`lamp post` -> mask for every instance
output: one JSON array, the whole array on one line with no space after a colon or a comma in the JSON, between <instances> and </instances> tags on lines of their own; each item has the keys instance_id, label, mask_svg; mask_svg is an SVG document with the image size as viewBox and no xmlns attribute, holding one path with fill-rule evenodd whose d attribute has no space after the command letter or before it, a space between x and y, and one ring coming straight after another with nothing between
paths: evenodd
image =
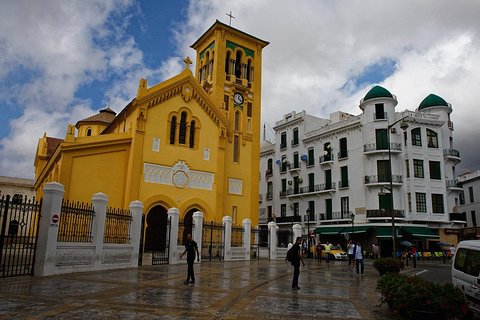
<instances>
[{"instance_id":1,"label":"lamp post","mask_svg":"<svg viewBox=\"0 0 480 320\"><path fill-rule=\"evenodd\" d=\"M392 239L393 257L396 258L396 243L395 222L395 212L394 208L393 189L393 176L392 172L391 153L391 143L390 136L391 130L393 126L402 121L400 128L405 131L408 127L408 124L404 120L411 116L405 116L391 124L387 126L387 135L388 151L389 173L389 187L382 187L386 189L390 192L390 207L391 213L392 235Z\"/></svg>"},{"instance_id":2,"label":"lamp post","mask_svg":"<svg viewBox=\"0 0 480 320\"><path fill-rule=\"evenodd\" d=\"M355 214L352 212L350 216L352 223L352 236L351 238L353 242L354 234L354 224Z\"/></svg>"},{"instance_id":3,"label":"lamp post","mask_svg":"<svg viewBox=\"0 0 480 320\"><path fill-rule=\"evenodd\" d=\"M310 209L308 208L306 209L307 221L307 238L308 252L307 257L310 258L310 234L309 230L310 216Z\"/></svg>"}]
</instances>

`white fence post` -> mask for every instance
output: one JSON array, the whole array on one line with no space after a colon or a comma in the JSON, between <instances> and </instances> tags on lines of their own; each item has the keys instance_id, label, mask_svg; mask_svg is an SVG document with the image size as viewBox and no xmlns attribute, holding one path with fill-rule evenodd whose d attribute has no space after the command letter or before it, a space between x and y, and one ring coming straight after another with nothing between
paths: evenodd
<instances>
[{"instance_id":1,"label":"white fence post","mask_svg":"<svg viewBox=\"0 0 480 320\"><path fill-rule=\"evenodd\" d=\"M243 219L242 222L244 230L243 237L243 245L245 249L245 260L250 260L250 256L251 238L251 220L249 219Z\"/></svg>"},{"instance_id":2,"label":"white fence post","mask_svg":"<svg viewBox=\"0 0 480 320\"><path fill-rule=\"evenodd\" d=\"M276 259L277 251L277 226L275 222L272 221L268 223L269 238L270 258L271 259Z\"/></svg>"},{"instance_id":3,"label":"white fence post","mask_svg":"<svg viewBox=\"0 0 480 320\"><path fill-rule=\"evenodd\" d=\"M229 216L224 216L222 220L224 227L224 261L230 261L232 256L231 247L232 226L232 218Z\"/></svg>"},{"instance_id":4,"label":"white fence post","mask_svg":"<svg viewBox=\"0 0 480 320\"><path fill-rule=\"evenodd\" d=\"M169 251L169 264L177 264L179 263L178 259L179 257L177 253L177 241L179 225L179 211L177 208L173 207L168 210L168 216L170 219L170 228Z\"/></svg>"},{"instance_id":5,"label":"white fence post","mask_svg":"<svg viewBox=\"0 0 480 320\"><path fill-rule=\"evenodd\" d=\"M144 249L139 247L141 242L141 224L143 213L143 203L137 200L131 202L129 206L132 218L132 223L130 227L130 234L131 244L133 245L134 253L132 259L132 266L138 266L139 251Z\"/></svg>"},{"instance_id":6,"label":"white fence post","mask_svg":"<svg viewBox=\"0 0 480 320\"><path fill-rule=\"evenodd\" d=\"M94 208L95 214L93 218L92 225L92 241L95 247L95 251L94 264L96 268L102 265L103 252L104 238L105 227L106 211L108 200L108 196L105 194L100 192L92 195L92 203Z\"/></svg>"},{"instance_id":7,"label":"white fence post","mask_svg":"<svg viewBox=\"0 0 480 320\"><path fill-rule=\"evenodd\" d=\"M193 234L192 236L194 241L197 243L200 257L201 260L201 254L203 235L203 213L199 211L197 211L193 213Z\"/></svg>"},{"instance_id":8,"label":"white fence post","mask_svg":"<svg viewBox=\"0 0 480 320\"><path fill-rule=\"evenodd\" d=\"M37 241L36 258L34 264L34 273L36 276L40 276L52 274L55 263L57 241L59 221L61 214L62 200L64 192L64 186L61 184L56 182L46 183L44 190L44 195L42 203L41 214L39 222L38 237Z\"/></svg>"},{"instance_id":9,"label":"white fence post","mask_svg":"<svg viewBox=\"0 0 480 320\"><path fill-rule=\"evenodd\" d=\"M293 243L295 243L297 237L301 237L302 235L303 229L301 225L299 224L295 224L292 226L293 234Z\"/></svg>"}]
</instances>

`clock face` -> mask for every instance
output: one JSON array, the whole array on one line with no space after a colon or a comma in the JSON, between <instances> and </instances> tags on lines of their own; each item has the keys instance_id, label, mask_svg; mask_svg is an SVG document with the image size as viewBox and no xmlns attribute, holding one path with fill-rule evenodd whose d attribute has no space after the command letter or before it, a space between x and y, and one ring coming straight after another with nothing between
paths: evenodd
<instances>
[{"instance_id":1,"label":"clock face","mask_svg":"<svg viewBox=\"0 0 480 320\"><path fill-rule=\"evenodd\" d=\"M243 94L237 93L235 93L233 98L236 105L237 104L243 104L244 99L242 95Z\"/></svg>"}]
</instances>

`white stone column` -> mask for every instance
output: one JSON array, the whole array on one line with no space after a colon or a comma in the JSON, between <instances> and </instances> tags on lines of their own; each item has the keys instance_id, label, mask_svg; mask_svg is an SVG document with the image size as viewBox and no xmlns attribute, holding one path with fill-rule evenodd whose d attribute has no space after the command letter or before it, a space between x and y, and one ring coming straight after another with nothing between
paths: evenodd
<instances>
[{"instance_id":1,"label":"white stone column","mask_svg":"<svg viewBox=\"0 0 480 320\"><path fill-rule=\"evenodd\" d=\"M243 236L243 246L245 249L245 260L250 260L251 237L251 220L249 219L243 219L242 222L243 227L244 231Z\"/></svg>"},{"instance_id":2,"label":"white stone column","mask_svg":"<svg viewBox=\"0 0 480 320\"><path fill-rule=\"evenodd\" d=\"M301 237L302 235L303 229L301 225L299 224L295 224L292 226L293 234L293 243L295 243L297 237Z\"/></svg>"},{"instance_id":3,"label":"white stone column","mask_svg":"<svg viewBox=\"0 0 480 320\"><path fill-rule=\"evenodd\" d=\"M64 194L64 187L62 184L55 182L45 184L44 189L44 196L42 202L41 215L39 219L38 239L37 240L36 258L34 264L34 274L37 276L49 275L54 273L58 232L59 220L56 218L61 218L62 199Z\"/></svg>"},{"instance_id":4,"label":"white stone column","mask_svg":"<svg viewBox=\"0 0 480 320\"><path fill-rule=\"evenodd\" d=\"M203 239L203 213L199 211L197 211L193 213L193 234L192 236L194 241L197 243L200 257L201 260L202 241Z\"/></svg>"},{"instance_id":5,"label":"white stone column","mask_svg":"<svg viewBox=\"0 0 480 320\"><path fill-rule=\"evenodd\" d=\"M106 214L106 210L108 202L108 196L105 194L100 192L93 195L91 200L95 213L92 223L92 241L95 247L95 254L94 263L95 267L100 267L102 264L103 251L104 237L105 224Z\"/></svg>"},{"instance_id":6,"label":"white stone column","mask_svg":"<svg viewBox=\"0 0 480 320\"><path fill-rule=\"evenodd\" d=\"M232 253L231 252L231 241L232 231L231 233L232 225L232 218L229 216L224 216L222 220L224 227L224 261L230 261Z\"/></svg>"},{"instance_id":7,"label":"white stone column","mask_svg":"<svg viewBox=\"0 0 480 320\"><path fill-rule=\"evenodd\" d=\"M179 255L177 252L177 238L179 226L179 210L174 207L169 209L167 213L169 218L170 218L170 228L169 251L169 264L178 264L179 262Z\"/></svg>"},{"instance_id":8,"label":"white stone column","mask_svg":"<svg viewBox=\"0 0 480 320\"><path fill-rule=\"evenodd\" d=\"M275 222L272 221L268 223L269 239L269 247L270 259L276 259L277 253L277 226Z\"/></svg>"},{"instance_id":9,"label":"white stone column","mask_svg":"<svg viewBox=\"0 0 480 320\"><path fill-rule=\"evenodd\" d=\"M132 266L138 266L139 251L144 249L140 248L141 238L142 217L143 215L143 202L136 200L138 201L132 201L129 206L130 211L132 216L132 223L130 227L130 235L131 243L133 246L134 253L132 259Z\"/></svg>"}]
</instances>

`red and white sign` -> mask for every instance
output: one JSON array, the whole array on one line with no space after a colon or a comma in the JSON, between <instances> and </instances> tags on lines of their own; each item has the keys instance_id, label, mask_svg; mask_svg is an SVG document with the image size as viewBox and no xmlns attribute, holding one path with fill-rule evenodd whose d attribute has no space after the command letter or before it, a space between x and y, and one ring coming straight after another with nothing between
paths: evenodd
<instances>
[{"instance_id":1,"label":"red and white sign","mask_svg":"<svg viewBox=\"0 0 480 320\"><path fill-rule=\"evenodd\" d=\"M59 219L59 215L57 214L53 214L52 217L52 222L56 224L58 223Z\"/></svg>"}]
</instances>

